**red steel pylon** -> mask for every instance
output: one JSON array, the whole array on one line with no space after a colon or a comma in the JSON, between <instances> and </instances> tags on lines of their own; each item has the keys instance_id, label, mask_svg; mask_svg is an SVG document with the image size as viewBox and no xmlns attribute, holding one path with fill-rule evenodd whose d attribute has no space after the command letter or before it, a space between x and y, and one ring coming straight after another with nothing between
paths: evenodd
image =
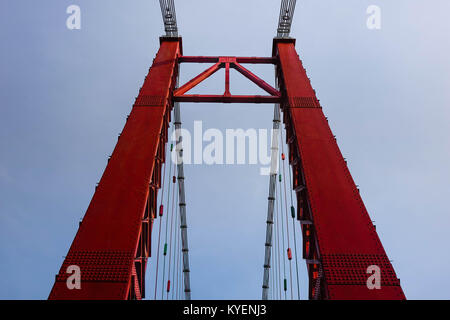
<instances>
[{"instance_id":1,"label":"red steel pylon","mask_svg":"<svg viewBox=\"0 0 450 320\"><path fill-rule=\"evenodd\" d=\"M160 47L121 134L69 251L60 270L50 294L49 299L139 299L145 296L145 274L147 259L150 255L153 218L157 218L156 207L157 192L160 187L161 173L161 165L165 160L165 147L172 106L172 93L177 79L177 58L181 53L181 38L162 38ZM81 289L69 289L66 284L67 275L66 271L69 265L78 265L81 270Z\"/></svg>"},{"instance_id":2,"label":"red steel pylon","mask_svg":"<svg viewBox=\"0 0 450 320\"><path fill-rule=\"evenodd\" d=\"M297 217L301 224L304 244L303 255L307 262L309 278L309 297L325 299L405 299L400 283L386 254L338 146L300 59L296 52L294 39L274 39L273 53L279 60L277 71L277 77L283 96L283 120L287 133L286 142L289 146L289 160L293 168L293 186L297 195ZM380 267L381 285L380 289L369 289L367 282L370 275L367 271L371 265Z\"/></svg>"},{"instance_id":3,"label":"red steel pylon","mask_svg":"<svg viewBox=\"0 0 450 320\"><path fill-rule=\"evenodd\" d=\"M321 107L295 49L295 40L291 38L274 38L272 58L220 57L188 57L182 55L181 37L162 37L159 50L99 184L50 294L49 299L139 299L145 296L145 272L147 259L150 255L150 243L153 219L157 217L156 202L161 176L161 163L165 161L164 153L173 102L279 103L282 109L290 160L293 170L293 187L297 196L297 218L301 226L303 237L303 255L307 262L309 279L309 298L314 299L405 299L403 291L381 243L324 115ZM234 96L229 92L229 67L234 68L267 92L267 96ZM226 68L225 91L224 95L186 95L189 90L219 69ZM179 63L213 63L212 67L179 88L175 89ZM276 65L279 90L275 89L242 66L247 63L263 63ZM70 289L66 287L67 267L74 264L81 268L81 289ZM379 266L381 273L381 289L371 289L367 286L368 266Z\"/></svg>"}]
</instances>

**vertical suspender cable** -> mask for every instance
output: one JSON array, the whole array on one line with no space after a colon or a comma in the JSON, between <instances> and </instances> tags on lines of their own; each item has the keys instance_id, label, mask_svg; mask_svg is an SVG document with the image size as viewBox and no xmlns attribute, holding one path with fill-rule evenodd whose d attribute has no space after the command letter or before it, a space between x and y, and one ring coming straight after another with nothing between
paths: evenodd
<instances>
[{"instance_id":1,"label":"vertical suspender cable","mask_svg":"<svg viewBox=\"0 0 450 320\"><path fill-rule=\"evenodd\" d=\"M278 216L278 202L276 194L275 196L275 202L274 207L275 205L274 224L274 243L273 247L274 257L274 274L275 272L274 278L275 286L274 284L275 295L275 299L279 300L281 296L280 281L280 273L279 250L279 230L278 223L279 225Z\"/></svg>"},{"instance_id":2,"label":"vertical suspender cable","mask_svg":"<svg viewBox=\"0 0 450 320\"><path fill-rule=\"evenodd\" d=\"M285 301L287 298L287 282L286 269L285 248L286 250L285 241L285 231L284 220L283 213L284 215L283 204L283 200L282 181L283 177L280 169L279 174L279 192L280 214L281 228L282 246L282 250L280 253L281 258L283 262L283 285L284 295ZM280 154L280 158L281 160L281 156Z\"/></svg>"},{"instance_id":3,"label":"vertical suspender cable","mask_svg":"<svg viewBox=\"0 0 450 320\"><path fill-rule=\"evenodd\" d=\"M169 299L169 295L171 284L171 279L173 283L173 278L171 278L172 253L172 242L173 244L172 238L174 226L174 214L175 208L176 178L175 174L176 172L176 168L174 163L174 174L172 184L173 182L172 200L171 213L170 230L169 247L168 252L169 256L168 271L168 278L166 290L166 294L167 300Z\"/></svg>"},{"instance_id":4,"label":"vertical suspender cable","mask_svg":"<svg viewBox=\"0 0 450 320\"><path fill-rule=\"evenodd\" d=\"M174 226L175 234L175 241L173 255L174 264L173 271L172 280L173 278L172 300L176 299L176 295L178 283L178 271L179 263L178 265L179 239L179 232L176 231L178 231L179 221L178 209L179 205L179 195L177 192L177 199L176 201L177 203L175 215L175 222Z\"/></svg>"},{"instance_id":5,"label":"vertical suspender cable","mask_svg":"<svg viewBox=\"0 0 450 320\"><path fill-rule=\"evenodd\" d=\"M299 276L298 263L297 246L296 235L295 220L296 216L295 209L293 203L293 199L292 192L293 188L292 183L292 177L291 168L288 168L289 174L289 183L290 197L291 211L292 223L294 242L294 249L295 259L296 269L297 289L298 298L300 301L300 285Z\"/></svg>"},{"instance_id":6,"label":"vertical suspender cable","mask_svg":"<svg viewBox=\"0 0 450 320\"><path fill-rule=\"evenodd\" d=\"M272 292L273 286L272 282L273 280L273 261L272 263L273 251L272 253L273 241L270 249L271 253L270 254L270 259L269 278L268 285L267 292L268 290L267 296L267 300L270 300L272 296ZM272 228L272 238L273 236L273 226ZM264 278L264 275L263 276Z\"/></svg>"},{"instance_id":7,"label":"vertical suspender cable","mask_svg":"<svg viewBox=\"0 0 450 320\"><path fill-rule=\"evenodd\" d=\"M171 157L167 158L168 153L167 152L167 145L165 146L166 150L165 154L166 158L163 164L163 175L162 180L163 178L162 184L160 201L159 214L159 225L158 238L158 242L156 254L157 258L156 264L155 279L155 283L154 298L156 301L157 295L158 273L160 250L160 246L161 232L163 220L163 209L164 211L163 205L165 185L166 166L166 162L169 162L169 166L170 164L170 158Z\"/></svg>"},{"instance_id":8,"label":"vertical suspender cable","mask_svg":"<svg viewBox=\"0 0 450 320\"><path fill-rule=\"evenodd\" d=\"M182 252L183 251L179 250L179 268L180 272L179 277L179 281L177 299L182 300L183 300L183 296L181 291L183 286L182 280L183 276L182 269ZM181 238L181 235L180 236Z\"/></svg>"},{"instance_id":9,"label":"vertical suspender cable","mask_svg":"<svg viewBox=\"0 0 450 320\"><path fill-rule=\"evenodd\" d=\"M271 260L272 245L273 229L273 217L275 194L278 154L278 135L280 120L279 108L278 105L275 105L274 110L273 128L271 152L271 158L270 179L269 186L268 209L266 225L265 257L264 260L263 288L262 297L263 301L268 299L269 280L269 273L271 266L270 264Z\"/></svg>"},{"instance_id":10,"label":"vertical suspender cable","mask_svg":"<svg viewBox=\"0 0 450 320\"><path fill-rule=\"evenodd\" d=\"M279 200L280 206L280 213L281 227L282 247L282 252L281 256L283 261L283 284L285 299L287 299L287 288L286 267L286 262L284 253L286 248L285 247L285 241L284 224L283 211L282 192L282 188L281 184L282 176L280 172L279 177L279 192L280 196Z\"/></svg>"},{"instance_id":11,"label":"vertical suspender cable","mask_svg":"<svg viewBox=\"0 0 450 320\"><path fill-rule=\"evenodd\" d=\"M166 216L165 235L165 242L163 250L163 268L162 289L162 294L161 299L164 299L164 293L165 275L166 257L167 253L168 235L169 217L170 207L169 208L170 200L171 188L171 184L169 181L168 185L167 206L166 212L167 212ZM172 166L171 164L169 167L169 177L171 176L171 172ZM170 151L170 154L172 154L172 147Z\"/></svg>"},{"instance_id":12,"label":"vertical suspender cable","mask_svg":"<svg viewBox=\"0 0 450 320\"><path fill-rule=\"evenodd\" d=\"M280 129L281 147L282 164L283 174L284 195L285 211L286 222L287 236L287 243L288 247L287 251L287 255L289 263L290 277L290 284L291 300L293 299L292 270L292 257L290 245L289 221L288 215L287 194L286 181L285 164L284 143L282 129Z\"/></svg>"},{"instance_id":13,"label":"vertical suspender cable","mask_svg":"<svg viewBox=\"0 0 450 320\"><path fill-rule=\"evenodd\" d=\"M278 299L281 300L282 298L282 274L281 270L280 253L280 248L281 244L280 239L280 216L278 202L279 202L278 195L278 187L275 188L276 198L276 215L275 222L276 220L277 246L277 267L278 275L277 279L278 293Z\"/></svg>"},{"instance_id":14,"label":"vertical suspender cable","mask_svg":"<svg viewBox=\"0 0 450 320\"><path fill-rule=\"evenodd\" d=\"M273 243L271 253L271 276L270 274L271 280L271 299L274 300L276 299L276 259L274 249L275 251L276 245L276 229L274 226L273 231ZM276 223L275 218L274 216L274 224Z\"/></svg>"},{"instance_id":15,"label":"vertical suspender cable","mask_svg":"<svg viewBox=\"0 0 450 320\"><path fill-rule=\"evenodd\" d=\"M177 287L176 297L177 301L182 299L181 295L182 279L182 259L181 240L181 236L180 231L177 232L179 240L178 238L178 240L177 265ZM179 207L179 195L178 198L178 215L180 214ZM179 231L180 226L180 218L177 226Z\"/></svg>"},{"instance_id":16,"label":"vertical suspender cable","mask_svg":"<svg viewBox=\"0 0 450 320\"><path fill-rule=\"evenodd\" d=\"M185 300L191 300L190 280L190 276L188 248L187 226L185 193L184 182L183 152L182 144L181 127L181 120L179 103L175 101L175 122L176 144L177 165L178 177L179 202L180 214L180 226L182 243L183 261L184 290L185 294Z\"/></svg>"},{"instance_id":17,"label":"vertical suspender cable","mask_svg":"<svg viewBox=\"0 0 450 320\"><path fill-rule=\"evenodd\" d=\"M277 215L274 213L273 241L272 250L273 272L273 289L274 293L273 295L273 299L277 299L278 295L278 281L279 277L278 274L277 259L278 255L277 246L278 245L277 238L278 237L277 228L278 221L277 220ZM274 209L275 211L277 207L277 203L275 198Z\"/></svg>"}]
</instances>

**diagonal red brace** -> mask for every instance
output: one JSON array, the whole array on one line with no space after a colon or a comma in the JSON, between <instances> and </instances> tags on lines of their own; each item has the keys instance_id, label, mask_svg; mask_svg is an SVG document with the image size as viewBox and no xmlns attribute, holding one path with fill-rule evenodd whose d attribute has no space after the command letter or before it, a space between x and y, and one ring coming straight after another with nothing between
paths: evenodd
<instances>
[{"instance_id":1,"label":"diagonal red brace","mask_svg":"<svg viewBox=\"0 0 450 320\"><path fill-rule=\"evenodd\" d=\"M174 92L174 96L178 96L182 95L209 77L216 72L221 68L221 64L222 63L218 62L212 66L194 78L178 89Z\"/></svg>"},{"instance_id":2,"label":"diagonal red brace","mask_svg":"<svg viewBox=\"0 0 450 320\"><path fill-rule=\"evenodd\" d=\"M251 72L238 63L236 61L234 64L233 62L233 67L239 72L247 78L253 82L261 88L270 94L274 96L281 96L280 92L271 86L263 80L255 75Z\"/></svg>"}]
</instances>

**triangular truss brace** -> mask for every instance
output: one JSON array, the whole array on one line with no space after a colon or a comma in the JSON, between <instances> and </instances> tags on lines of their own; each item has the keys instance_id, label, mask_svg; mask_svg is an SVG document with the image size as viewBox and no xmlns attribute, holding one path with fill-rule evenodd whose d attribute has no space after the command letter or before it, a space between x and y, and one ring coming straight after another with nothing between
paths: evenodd
<instances>
[{"instance_id":1,"label":"triangular truss brace","mask_svg":"<svg viewBox=\"0 0 450 320\"><path fill-rule=\"evenodd\" d=\"M179 63L215 63L210 67L177 89L173 94L174 101L183 102L198 102L231 103L280 103L281 99L281 93L266 82L241 65L241 63L258 64L276 64L276 60L272 58L244 57L197 57L181 56L178 60ZM185 94L190 90L222 68L225 68L225 93L222 95ZM270 95L232 95L230 92L230 68L233 68L258 86Z\"/></svg>"}]
</instances>

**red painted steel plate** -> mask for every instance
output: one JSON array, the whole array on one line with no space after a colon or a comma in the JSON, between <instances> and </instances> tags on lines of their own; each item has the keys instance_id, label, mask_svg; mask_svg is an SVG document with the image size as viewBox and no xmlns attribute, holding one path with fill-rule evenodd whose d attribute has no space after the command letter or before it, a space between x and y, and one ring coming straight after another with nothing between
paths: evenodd
<instances>
[{"instance_id":1,"label":"red painted steel plate","mask_svg":"<svg viewBox=\"0 0 450 320\"><path fill-rule=\"evenodd\" d=\"M171 86L173 82L177 56L181 50L179 41L162 41L161 46L115 148L94 195L51 292L48 299L126 299L131 282L132 269L139 239L142 220L149 191L149 186L159 142ZM81 269L81 290L66 288L66 269L67 265L79 265Z\"/></svg>"},{"instance_id":2,"label":"red painted steel plate","mask_svg":"<svg viewBox=\"0 0 450 320\"><path fill-rule=\"evenodd\" d=\"M280 61L289 106L287 110L291 115L305 178L307 191L312 211L314 227L316 231L325 279L328 286L328 294L331 299L404 299L405 297L361 198L324 115L308 78L292 42L277 42L276 46ZM374 264L380 266L383 279L381 289L369 290L365 282L369 276L366 272L368 266Z\"/></svg>"}]
</instances>

